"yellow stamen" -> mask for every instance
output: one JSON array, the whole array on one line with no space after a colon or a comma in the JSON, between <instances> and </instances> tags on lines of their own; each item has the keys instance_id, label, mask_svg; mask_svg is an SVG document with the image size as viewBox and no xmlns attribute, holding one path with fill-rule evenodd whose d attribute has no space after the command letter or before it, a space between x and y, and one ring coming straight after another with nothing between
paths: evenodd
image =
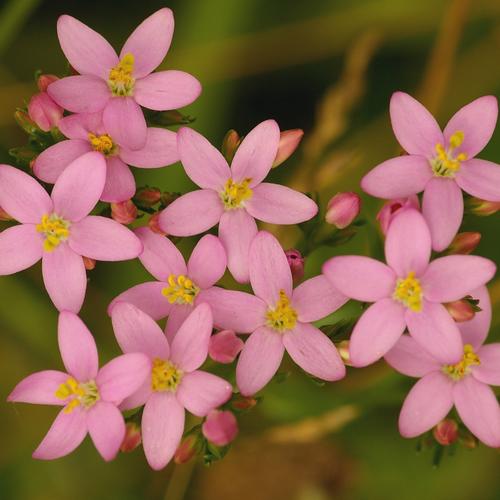
<instances>
[{"instance_id":1,"label":"yellow stamen","mask_svg":"<svg viewBox=\"0 0 500 500\"><path fill-rule=\"evenodd\" d=\"M71 413L73 409L80 405L86 410L93 406L100 398L100 397L96 383L92 380L85 383L80 383L72 377L69 377L66 382L61 384L56 391L55 396L61 400L65 400L71 397L64 410L65 413Z\"/></svg>"},{"instance_id":2,"label":"yellow stamen","mask_svg":"<svg viewBox=\"0 0 500 500\"><path fill-rule=\"evenodd\" d=\"M114 96L131 96L133 93L135 82L133 75L134 65L134 56L128 52L115 67L110 70L108 81L108 87Z\"/></svg>"},{"instance_id":3,"label":"yellow stamen","mask_svg":"<svg viewBox=\"0 0 500 500\"><path fill-rule=\"evenodd\" d=\"M182 371L169 361L165 361L156 357L153 361L151 384L152 390L157 392L162 391L169 391L174 392L182 379L183 373Z\"/></svg>"},{"instance_id":4,"label":"yellow stamen","mask_svg":"<svg viewBox=\"0 0 500 500\"><path fill-rule=\"evenodd\" d=\"M224 190L220 192L220 197L226 210L235 209L244 206L244 202L248 200L253 196L253 192L249 185L252 179L248 178L239 183L234 182L232 178L229 178L225 184Z\"/></svg>"},{"instance_id":5,"label":"yellow stamen","mask_svg":"<svg viewBox=\"0 0 500 500\"><path fill-rule=\"evenodd\" d=\"M107 156L113 155L116 151L116 146L113 142L112 138L107 134L100 135L96 135L92 133L88 133L88 137L91 145L94 150L99 152Z\"/></svg>"},{"instance_id":6,"label":"yellow stamen","mask_svg":"<svg viewBox=\"0 0 500 500\"><path fill-rule=\"evenodd\" d=\"M169 276L168 281L169 286L163 289L162 293L168 300L172 304L176 303L179 304L193 304L194 300L199 293L200 289L190 278L184 275L179 275L177 276L173 274Z\"/></svg>"},{"instance_id":7,"label":"yellow stamen","mask_svg":"<svg viewBox=\"0 0 500 500\"><path fill-rule=\"evenodd\" d=\"M70 233L69 228L71 223L54 213L43 215L40 223L36 225L36 231L43 234L45 237L43 247L46 252L52 252L61 242L66 241Z\"/></svg>"},{"instance_id":8,"label":"yellow stamen","mask_svg":"<svg viewBox=\"0 0 500 500\"><path fill-rule=\"evenodd\" d=\"M457 131L449 138L449 146L446 150L442 144L438 143L435 147L436 151L436 155L430 162L435 176L440 177L454 177L459 170L461 165L461 162L467 160L467 156L464 152L455 155L454 151L463 144L464 134L462 131Z\"/></svg>"},{"instance_id":9,"label":"yellow stamen","mask_svg":"<svg viewBox=\"0 0 500 500\"><path fill-rule=\"evenodd\" d=\"M471 372L470 366L477 366L481 365L479 356L475 353L473 348L471 344L464 344L464 354L461 361L460 361L454 365L445 365L442 369L445 374L449 376L454 380L460 380Z\"/></svg>"},{"instance_id":10,"label":"yellow stamen","mask_svg":"<svg viewBox=\"0 0 500 500\"><path fill-rule=\"evenodd\" d=\"M420 312L422 308L423 291L419 280L415 276L415 272L408 272L408 276L404 279L398 279L393 296L394 299L402 303L411 310L415 312Z\"/></svg>"},{"instance_id":11,"label":"yellow stamen","mask_svg":"<svg viewBox=\"0 0 500 500\"><path fill-rule=\"evenodd\" d=\"M282 332L293 329L295 327L297 320L297 312L290 306L290 300L287 296L284 290L280 290L279 295L279 299L275 308L269 308L266 314L267 326L277 331Z\"/></svg>"}]
</instances>

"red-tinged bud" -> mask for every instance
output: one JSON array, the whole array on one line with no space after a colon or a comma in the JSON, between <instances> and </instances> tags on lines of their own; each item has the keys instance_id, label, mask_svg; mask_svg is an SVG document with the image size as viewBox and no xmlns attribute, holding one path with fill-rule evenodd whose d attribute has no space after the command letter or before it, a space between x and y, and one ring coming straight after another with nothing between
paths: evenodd
<instances>
[{"instance_id":1,"label":"red-tinged bud","mask_svg":"<svg viewBox=\"0 0 500 500\"><path fill-rule=\"evenodd\" d=\"M346 366L352 366L350 359L349 344L349 340L343 340L336 345L337 349L342 360Z\"/></svg>"},{"instance_id":2,"label":"red-tinged bud","mask_svg":"<svg viewBox=\"0 0 500 500\"><path fill-rule=\"evenodd\" d=\"M435 426L433 431L433 435L436 441L443 446L447 446L453 443L457 440L458 436L458 425L456 421L452 419L444 419Z\"/></svg>"},{"instance_id":3,"label":"red-tinged bud","mask_svg":"<svg viewBox=\"0 0 500 500\"><path fill-rule=\"evenodd\" d=\"M292 275L294 283L298 282L302 279L304 275L305 259L299 251L295 249L290 249L285 252L287 259Z\"/></svg>"},{"instance_id":4,"label":"red-tinged bud","mask_svg":"<svg viewBox=\"0 0 500 500\"><path fill-rule=\"evenodd\" d=\"M86 270L90 271L94 269L96 266L96 260L93 259L88 257L83 256L83 260L84 264Z\"/></svg>"},{"instance_id":5,"label":"red-tinged bud","mask_svg":"<svg viewBox=\"0 0 500 500\"><path fill-rule=\"evenodd\" d=\"M0 207L0 221L10 221L14 219L5 211Z\"/></svg>"},{"instance_id":6,"label":"red-tinged bud","mask_svg":"<svg viewBox=\"0 0 500 500\"><path fill-rule=\"evenodd\" d=\"M143 206L150 207L154 205L160 201L161 197L161 191L156 188L152 188L146 187L138 190L134 198L134 199L138 204Z\"/></svg>"},{"instance_id":7,"label":"red-tinged bud","mask_svg":"<svg viewBox=\"0 0 500 500\"><path fill-rule=\"evenodd\" d=\"M41 92L46 92L49 85L60 79L56 76L51 74L43 74L38 77L37 84L38 87Z\"/></svg>"},{"instance_id":8,"label":"red-tinged bud","mask_svg":"<svg viewBox=\"0 0 500 500\"><path fill-rule=\"evenodd\" d=\"M234 360L244 346L244 342L237 336L233 330L223 330L214 335L210 338L209 349L209 355L212 360L224 364L228 364L234 361Z\"/></svg>"},{"instance_id":9,"label":"red-tinged bud","mask_svg":"<svg viewBox=\"0 0 500 500\"><path fill-rule=\"evenodd\" d=\"M50 131L54 127L56 127L63 116L64 109L57 104L56 104L46 92L43 92L33 95L28 105L28 110L29 116L38 126L42 130L46 132Z\"/></svg>"},{"instance_id":10,"label":"red-tinged bud","mask_svg":"<svg viewBox=\"0 0 500 500\"><path fill-rule=\"evenodd\" d=\"M236 418L232 412L225 410L226 411L212 410L207 416L205 421L202 426L202 432L206 439L218 446L225 446L234 440L238 433L238 424Z\"/></svg>"},{"instance_id":11,"label":"red-tinged bud","mask_svg":"<svg viewBox=\"0 0 500 500\"><path fill-rule=\"evenodd\" d=\"M174 462L177 464L184 464L191 460L199 451L199 446L197 437L194 435L189 435L184 439L183 439L176 451L174 455Z\"/></svg>"},{"instance_id":12,"label":"red-tinged bud","mask_svg":"<svg viewBox=\"0 0 500 500\"><path fill-rule=\"evenodd\" d=\"M125 452L131 452L140 445L142 441L141 430L137 424L133 422L128 422L126 425L126 431L125 436L122 443L120 447L120 451Z\"/></svg>"},{"instance_id":13,"label":"red-tinged bud","mask_svg":"<svg viewBox=\"0 0 500 500\"><path fill-rule=\"evenodd\" d=\"M131 200L127 200L122 202L116 203L111 203L111 217L116 221L122 224L130 224L136 220L137 216L137 208Z\"/></svg>"},{"instance_id":14,"label":"red-tinged bud","mask_svg":"<svg viewBox=\"0 0 500 500\"><path fill-rule=\"evenodd\" d=\"M237 410L243 411L244 410L248 410L252 408L257 404L257 400L256 399L251 397L246 397L241 395L235 399L231 402L232 407Z\"/></svg>"},{"instance_id":15,"label":"red-tinged bud","mask_svg":"<svg viewBox=\"0 0 500 500\"><path fill-rule=\"evenodd\" d=\"M500 208L500 202L496 202L483 200L475 198L470 198L467 203L468 210L472 213L479 216L488 216L496 213Z\"/></svg>"},{"instance_id":16,"label":"red-tinged bud","mask_svg":"<svg viewBox=\"0 0 500 500\"><path fill-rule=\"evenodd\" d=\"M459 439L461 444L465 447L470 449L474 449L477 448L478 444L478 439L468 431L464 431L466 432L460 432Z\"/></svg>"},{"instance_id":17,"label":"red-tinged bud","mask_svg":"<svg viewBox=\"0 0 500 500\"><path fill-rule=\"evenodd\" d=\"M466 255L472 253L476 249L480 242L481 238L481 233L477 232L463 232L456 235L454 239L450 245L448 249L448 254L459 254Z\"/></svg>"},{"instance_id":18,"label":"red-tinged bud","mask_svg":"<svg viewBox=\"0 0 500 500\"><path fill-rule=\"evenodd\" d=\"M456 322L464 322L469 321L474 318L475 314L474 309L469 301L464 299L444 304L446 308L452 317Z\"/></svg>"},{"instance_id":19,"label":"red-tinged bud","mask_svg":"<svg viewBox=\"0 0 500 500\"><path fill-rule=\"evenodd\" d=\"M161 196L160 200L162 208L166 208L168 206L180 196L180 193L164 192Z\"/></svg>"},{"instance_id":20,"label":"red-tinged bud","mask_svg":"<svg viewBox=\"0 0 500 500\"><path fill-rule=\"evenodd\" d=\"M166 236L166 233L160 228L159 223L159 217L160 213L158 212L151 216L148 222L148 226L151 230L152 231L163 236Z\"/></svg>"},{"instance_id":21,"label":"red-tinged bud","mask_svg":"<svg viewBox=\"0 0 500 500\"><path fill-rule=\"evenodd\" d=\"M229 130L226 134L223 140L222 147L222 153L228 162L230 164L235 154L237 149L241 142L241 139L237 131L233 130Z\"/></svg>"},{"instance_id":22,"label":"red-tinged bud","mask_svg":"<svg viewBox=\"0 0 500 500\"><path fill-rule=\"evenodd\" d=\"M356 193L350 192L346 192L344 193L339 193L332 197L328 203L325 218L326 222L335 226L339 229L343 229L350 225L360 212L361 206L361 199Z\"/></svg>"},{"instance_id":23,"label":"red-tinged bud","mask_svg":"<svg viewBox=\"0 0 500 500\"><path fill-rule=\"evenodd\" d=\"M290 130L282 131L280 134L280 139L277 154L272 166L272 168L276 168L289 158L295 151L299 145L301 141L304 134L303 130L299 129L292 129Z\"/></svg>"},{"instance_id":24,"label":"red-tinged bud","mask_svg":"<svg viewBox=\"0 0 500 500\"><path fill-rule=\"evenodd\" d=\"M14 117L19 126L25 131L30 134L34 131L38 129L37 125L30 117L26 112L18 108L14 114Z\"/></svg>"},{"instance_id":25,"label":"red-tinged bud","mask_svg":"<svg viewBox=\"0 0 500 500\"><path fill-rule=\"evenodd\" d=\"M419 200L417 195L413 195L407 198L401 198L387 201L382 207L376 216L376 220L379 222L382 233L386 235L390 224L397 213L401 210L408 208L413 208L417 210L420 210Z\"/></svg>"}]
</instances>

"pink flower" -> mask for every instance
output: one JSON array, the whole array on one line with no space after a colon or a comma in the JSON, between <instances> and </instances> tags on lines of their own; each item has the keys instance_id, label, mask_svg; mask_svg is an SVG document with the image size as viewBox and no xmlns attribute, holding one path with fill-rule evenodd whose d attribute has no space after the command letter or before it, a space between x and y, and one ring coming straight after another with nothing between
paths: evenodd
<instances>
[{"instance_id":1,"label":"pink flower","mask_svg":"<svg viewBox=\"0 0 500 500\"><path fill-rule=\"evenodd\" d=\"M67 110L77 113L89 113L103 111L103 119L106 130L116 142L134 150L143 148L147 139L146 123L140 106L158 111L171 110L186 106L191 103L199 96L201 89L200 83L193 77L185 72L173 70L152 73L160 64L168 51L173 34L174 22L172 11L166 7L159 10L142 22L126 41L118 57L115 51L103 37L73 17L66 15L60 17L57 24L58 35L62 50L71 65L80 75L66 77L49 85L48 92L55 101Z\"/></svg>"},{"instance_id":2,"label":"pink flower","mask_svg":"<svg viewBox=\"0 0 500 500\"><path fill-rule=\"evenodd\" d=\"M195 306L205 301L205 295L224 274L226 267L226 257L224 249L218 238L212 235L205 235L194 248L187 264L178 248L167 238L152 231L148 228L143 227L134 231L144 245L144 250L139 258L144 267L158 280L137 285L122 293L111 302L108 309L110 315L117 302L129 302L145 312L155 320L159 320L168 316L166 331L167 336L170 342L176 332Z\"/></svg>"},{"instance_id":3,"label":"pink flower","mask_svg":"<svg viewBox=\"0 0 500 500\"><path fill-rule=\"evenodd\" d=\"M47 132L58 125L63 116L64 109L57 104L56 104L50 96L45 92L41 92L32 96L28 105L28 112L29 116L36 124L40 129Z\"/></svg>"},{"instance_id":4,"label":"pink flower","mask_svg":"<svg viewBox=\"0 0 500 500\"><path fill-rule=\"evenodd\" d=\"M362 188L371 195L388 199L405 197L424 191L422 210L431 231L433 249L440 252L447 247L459 229L463 215L463 198L461 189L474 196L491 201L500 201L500 167L494 163L474 158L485 146L493 134L498 114L497 99L491 95L478 98L458 111L451 119L442 133L433 116L417 101L406 93L397 92L391 97L390 111L393 130L400 144L409 154L388 160L376 167L361 180Z\"/></svg>"},{"instance_id":5,"label":"pink flower","mask_svg":"<svg viewBox=\"0 0 500 500\"><path fill-rule=\"evenodd\" d=\"M211 359L219 363L226 364L232 363L242 349L244 345L243 341L237 336L233 330L223 330L210 337L209 347L209 355Z\"/></svg>"},{"instance_id":6,"label":"pink flower","mask_svg":"<svg viewBox=\"0 0 500 500\"><path fill-rule=\"evenodd\" d=\"M178 145L180 157L187 175L203 189L183 195L169 205L160 215L160 226L165 233L177 236L189 236L201 233L219 223L219 236L227 252L229 270L238 282L248 282L248 250L257 230L255 219L274 224L295 224L308 220L317 213L317 205L309 198L303 194L284 186L262 182L270 170L277 153L280 136L279 127L275 121L267 120L258 125L246 136L237 150L230 167L220 152L211 145L203 136L188 128L181 128L178 133Z\"/></svg>"},{"instance_id":7,"label":"pink flower","mask_svg":"<svg viewBox=\"0 0 500 500\"><path fill-rule=\"evenodd\" d=\"M146 142L140 150L132 150L127 143L117 140L104 125L101 112L67 116L59 122L59 129L69 139L57 143L44 151L36 158L33 169L36 176L43 181L49 183L55 183L63 171L76 159L90 151L97 151L106 161L106 181L101 199L106 202L119 202L127 200L134 196L136 189L134 177L128 165L146 169L163 167L178 162L177 143L176 134L168 130L157 128L146 128Z\"/></svg>"},{"instance_id":8,"label":"pink flower","mask_svg":"<svg viewBox=\"0 0 500 500\"><path fill-rule=\"evenodd\" d=\"M361 198L355 192L341 192L332 197L328 203L325 218L326 222L335 226L339 229L343 229L350 225L360 212L361 206Z\"/></svg>"},{"instance_id":9,"label":"pink flower","mask_svg":"<svg viewBox=\"0 0 500 500\"><path fill-rule=\"evenodd\" d=\"M276 238L269 233L262 231L255 237L250 249L249 268L250 280L255 296L244 292L226 290L215 287L205 293L204 298L211 306L216 326L242 333L251 333L246 342L240 355L236 370L236 380L241 393L246 396L254 394L265 386L278 370L285 350L302 369L316 377L330 381L337 380L345 376L345 368L335 347L328 337L310 323L326 316L338 309L346 302L347 298L335 290L324 276L317 276L305 281L293 291L291 271L284 252Z\"/></svg>"},{"instance_id":10,"label":"pink flower","mask_svg":"<svg viewBox=\"0 0 500 500\"><path fill-rule=\"evenodd\" d=\"M122 401L139 389L150 372L151 364L147 356L139 353L118 356L99 369L97 348L91 333L77 315L69 312L61 312L59 317L58 334L59 347L66 372L51 370L34 373L20 382L8 397L8 401L63 406L47 434L33 454L34 458L49 460L65 456L77 448L88 433L101 456L107 461L112 460L116 455L125 436L125 423L118 406Z\"/></svg>"},{"instance_id":11,"label":"pink flower","mask_svg":"<svg viewBox=\"0 0 500 500\"><path fill-rule=\"evenodd\" d=\"M112 311L112 318L115 335L122 350L127 353L141 352L147 355L152 362L151 375L139 390L122 404L122 409L131 409L145 404L141 425L144 451L148 462L152 468L157 470L166 466L173 456L181 440L184 428L185 409L199 417L206 416L209 412L227 401L231 395L232 389L230 384L218 376L199 370L207 356L209 340L212 331L213 323L210 307L206 304L201 304L195 308L181 325L170 345L162 331L152 318L131 304L123 302L116 305Z\"/></svg>"},{"instance_id":12,"label":"pink flower","mask_svg":"<svg viewBox=\"0 0 500 500\"><path fill-rule=\"evenodd\" d=\"M489 385L500 386L500 343L482 345L488 333L491 316L488 292L484 288L475 292L476 297L480 296L480 303L484 310L478 313L473 320L458 325L463 337L463 345L460 355L444 365L441 359L431 355L409 336L403 335L392 349L385 356L386 361L400 373L420 379L411 390L405 400L399 418L399 430L404 437L415 437L429 430L445 418L454 405L463 422L476 437L487 445L496 448L500 447L500 407L495 395Z\"/></svg>"},{"instance_id":13,"label":"pink flower","mask_svg":"<svg viewBox=\"0 0 500 500\"><path fill-rule=\"evenodd\" d=\"M226 446L234 440L238 433L238 423L233 413L229 411L212 410L207 416L205 421L202 426L202 433L207 440L218 446Z\"/></svg>"},{"instance_id":14,"label":"pink flower","mask_svg":"<svg viewBox=\"0 0 500 500\"><path fill-rule=\"evenodd\" d=\"M395 216L403 209L408 208L413 208L420 211L420 203L417 195L412 195L407 198L401 198L387 201L382 207L377 214L376 219L379 222L382 233L386 236L390 224Z\"/></svg>"},{"instance_id":15,"label":"pink flower","mask_svg":"<svg viewBox=\"0 0 500 500\"><path fill-rule=\"evenodd\" d=\"M96 260L113 261L127 260L137 257L142 250L142 244L132 232L115 221L104 217L88 215L98 201L105 183L106 166L101 154L90 152L75 160L61 175L55 185L50 196L37 181L27 174L9 165L0 165L0 205L16 220L22 224L7 229L0 233L0 275L9 275L25 269L42 259L43 280L48 293L54 304L60 311L66 310L78 313L83 303L87 282L83 256Z\"/></svg>"},{"instance_id":16,"label":"pink flower","mask_svg":"<svg viewBox=\"0 0 500 500\"><path fill-rule=\"evenodd\" d=\"M422 215L414 209L405 209L394 218L389 228L385 242L385 253L387 265L368 257L356 256L334 257L325 263L323 271L334 287L349 297L364 302L375 302L363 314L354 328L350 343L350 358L354 366L366 366L376 361L390 350L407 327L410 333L423 348L443 363L452 363L464 353L457 326L442 304L461 299L473 290L489 281L495 275L495 264L488 259L470 255L455 255L438 258L430 263L431 247L430 231Z\"/></svg>"}]
</instances>

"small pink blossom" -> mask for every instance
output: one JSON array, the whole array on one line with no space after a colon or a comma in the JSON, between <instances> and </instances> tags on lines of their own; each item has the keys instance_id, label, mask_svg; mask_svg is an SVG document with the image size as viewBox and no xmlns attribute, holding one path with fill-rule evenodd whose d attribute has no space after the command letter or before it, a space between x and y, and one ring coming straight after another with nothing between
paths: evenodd
<instances>
[{"instance_id":1,"label":"small pink blossom","mask_svg":"<svg viewBox=\"0 0 500 500\"><path fill-rule=\"evenodd\" d=\"M209 347L209 355L212 360L224 364L232 363L242 349L244 344L242 340L237 336L233 330L223 330L211 336Z\"/></svg>"},{"instance_id":2,"label":"small pink blossom","mask_svg":"<svg viewBox=\"0 0 500 500\"><path fill-rule=\"evenodd\" d=\"M401 198L387 201L382 207L377 214L376 219L379 222L382 233L386 236L390 224L393 218L402 210L406 208L413 208L417 210L420 210L419 200L417 195L412 195L407 198Z\"/></svg>"},{"instance_id":3,"label":"small pink blossom","mask_svg":"<svg viewBox=\"0 0 500 500\"><path fill-rule=\"evenodd\" d=\"M350 225L359 214L361 207L361 198L355 192L345 192L341 193L338 193L329 200L326 211L325 217L326 223L333 225L339 229L343 229Z\"/></svg>"},{"instance_id":4,"label":"small pink blossom","mask_svg":"<svg viewBox=\"0 0 500 500\"><path fill-rule=\"evenodd\" d=\"M202 431L205 438L212 443L218 446L226 446L234 440L238 433L238 425L235 415L230 411L212 410L207 416L205 421L202 426Z\"/></svg>"},{"instance_id":5,"label":"small pink blossom","mask_svg":"<svg viewBox=\"0 0 500 500\"><path fill-rule=\"evenodd\" d=\"M40 93L33 95L30 100L28 106L28 112L29 116L36 124L40 129L47 132L58 125L63 116L64 110L45 92L40 92Z\"/></svg>"}]
</instances>

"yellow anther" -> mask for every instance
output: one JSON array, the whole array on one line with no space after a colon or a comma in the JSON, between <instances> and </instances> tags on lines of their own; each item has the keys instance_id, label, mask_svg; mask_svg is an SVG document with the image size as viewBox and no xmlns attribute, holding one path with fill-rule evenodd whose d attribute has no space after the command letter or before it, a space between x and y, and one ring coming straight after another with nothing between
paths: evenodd
<instances>
[{"instance_id":1,"label":"yellow anther","mask_svg":"<svg viewBox=\"0 0 500 500\"><path fill-rule=\"evenodd\" d=\"M479 356L475 353L472 344L464 344L464 353L461 361L453 365L445 365L443 368L443 372L449 376L454 380L460 380L471 372L470 366L477 366L481 365Z\"/></svg>"},{"instance_id":2,"label":"yellow anther","mask_svg":"<svg viewBox=\"0 0 500 500\"><path fill-rule=\"evenodd\" d=\"M234 209L242 207L245 201L249 200L253 196L253 192L249 185L252 179L248 178L239 183L234 182L230 177L225 184L223 191L220 192L220 197L226 210Z\"/></svg>"},{"instance_id":3,"label":"yellow anther","mask_svg":"<svg viewBox=\"0 0 500 500\"><path fill-rule=\"evenodd\" d=\"M114 96L129 96L133 94L135 80L133 76L134 64L134 56L128 52L115 67L110 70L108 81L108 87Z\"/></svg>"},{"instance_id":4,"label":"yellow anther","mask_svg":"<svg viewBox=\"0 0 500 500\"><path fill-rule=\"evenodd\" d=\"M451 149L455 149L459 147L463 142L464 138L464 134L463 131L457 131L450 137L449 141L450 147Z\"/></svg>"},{"instance_id":5,"label":"yellow anther","mask_svg":"<svg viewBox=\"0 0 500 500\"><path fill-rule=\"evenodd\" d=\"M54 213L49 215L47 214L43 215L40 223L36 225L36 230L44 235L45 239L43 245L44 250L47 252L53 251L61 242L66 241L70 233L69 228L71 223Z\"/></svg>"},{"instance_id":6,"label":"yellow anther","mask_svg":"<svg viewBox=\"0 0 500 500\"><path fill-rule=\"evenodd\" d=\"M151 384L152 391L169 391L174 392L182 379L183 373L182 371L169 361L165 361L156 357L153 361Z\"/></svg>"},{"instance_id":7,"label":"yellow anther","mask_svg":"<svg viewBox=\"0 0 500 500\"><path fill-rule=\"evenodd\" d=\"M467 155L464 153L455 154L455 150L462 145L464 138L464 133L461 131L457 131L449 138L449 146L447 149L441 144L439 143L435 145L436 155L430 162L435 176L440 177L454 177L460 168L462 162L467 160Z\"/></svg>"},{"instance_id":8,"label":"yellow anther","mask_svg":"<svg viewBox=\"0 0 500 500\"><path fill-rule=\"evenodd\" d=\"M404 279L399 279L397 282L393 297L396 300L403 303L406 307L415 312L420 312L422 309L423 293L420 281L415 276L415 272L408 272L408 276Z\"/></svg>"},{"instance_id":9,"label":"yellow anther","mask_svg":"<svg viewBox=\"0 0 500 500\"><path fill-rule=\"evenodd\" d=\"M88 133L88 137L91 145L94 150L104 154L104 155L109 156L116 152L116 146L113 142L112 138L107 134L100 135L96 135L92 133Z\"/></svg>"},{"instance_id":10,"label":"yellow anther","mask_svg":"<svg viewBox=\"0 0 500 500\"><path fill-rule=\"evenodd\" d=\"M64 409L65 413L70 413L75 408L80 405L85 409L88 409L94 405L100 398L100 397L96 383L92 380L85 383L80 383L72 377L69 377L66 382L61 384L56 391L55 396L61 400L65 400L71 398Z\"/></svg>"},{"instance_id":11,"label":"yellow anther","mask_svg":"<svg viewBox=\"0 0 500 500\"><path fill-rule=\"evenodd\" d=\"M172 274L168 278L168 287L163 288L162 293L168 300L172 304L176 303L179 304L193 304L194 301L200 290L200 289L189 277L182 275L177 276Z\"/></svg>"},{"instance_id":12,"label":"yellow anther","mask_svg":"<svg viewBox=\"0 0 500 500\"><path fill-rule=\"evenodd\" d=\"M293 329L296 325L297 319L297 312L290 306L290 300L287 296L284 290L280 290L279 295L279 299L275 308L269 308L266 314L267 326L277 331L282 332Z\"/></svg>"}]
</instances>

